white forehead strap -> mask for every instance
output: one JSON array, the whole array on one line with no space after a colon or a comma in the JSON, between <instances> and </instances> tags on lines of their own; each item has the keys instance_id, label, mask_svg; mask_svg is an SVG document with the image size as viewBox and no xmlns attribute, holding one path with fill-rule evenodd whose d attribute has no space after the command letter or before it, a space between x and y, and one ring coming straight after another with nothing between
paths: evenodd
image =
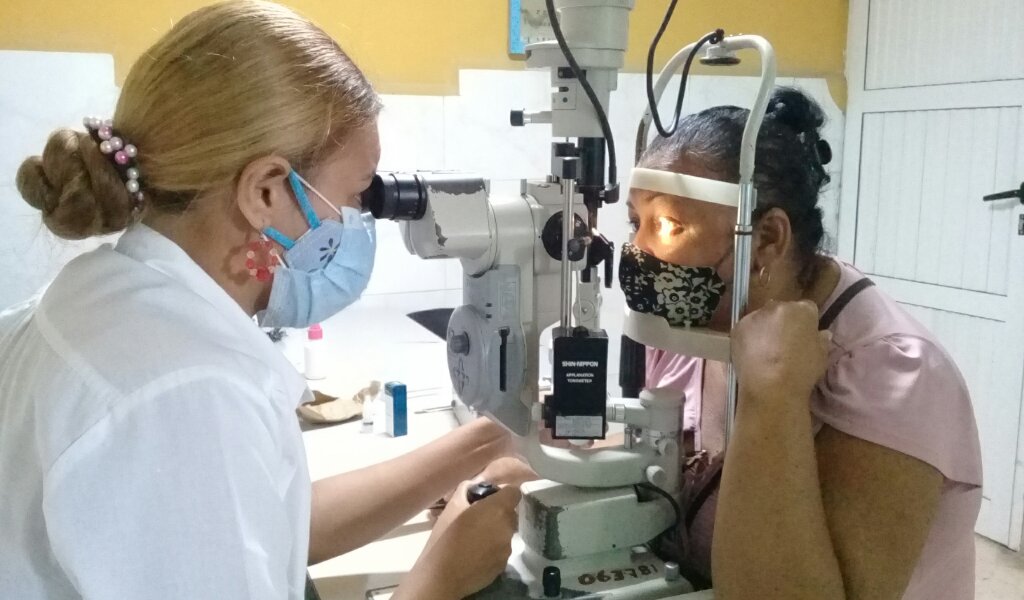
<instances>
[{"instance_id":1,"label":"white forehead strap","mask_svg":"<svg viewBox=\"0 0 1024 600\"><path fill-rule=\"evenodd\" d=\"M688 198L737 208L739 201L739 186L736 184L698 177L667 171L638 167L633 169L630 184L630 189L639 189Z\"/></svg>"}]
</instances>

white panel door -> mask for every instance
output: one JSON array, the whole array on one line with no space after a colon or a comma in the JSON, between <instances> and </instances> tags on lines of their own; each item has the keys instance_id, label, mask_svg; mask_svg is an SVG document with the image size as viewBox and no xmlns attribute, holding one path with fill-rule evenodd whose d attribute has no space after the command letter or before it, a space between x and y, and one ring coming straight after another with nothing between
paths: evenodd
<instances>
[{"instance_id":1,"label":"white panel door","mask_svg":"<svg viewBox=\"0 0 1024 600\"><path fill-rule=\"evenodd\" d=\"M860 267L939 337L955 358L970 387L980 432L985 473L984 502L976 530L994 540L1019 550L1024 509L1024 473L1017 467L1024 371L1024 239L1017 230L1024 225L1020 200L982 202L983 195L1019 188L1024 177L1024 48L1019 31L1024 30L1023 0L851 0L847 74L850 83L843 188L841 195L839 253ZM968 42L983 30L984 42Z\"/></svg>"}]
</instances>

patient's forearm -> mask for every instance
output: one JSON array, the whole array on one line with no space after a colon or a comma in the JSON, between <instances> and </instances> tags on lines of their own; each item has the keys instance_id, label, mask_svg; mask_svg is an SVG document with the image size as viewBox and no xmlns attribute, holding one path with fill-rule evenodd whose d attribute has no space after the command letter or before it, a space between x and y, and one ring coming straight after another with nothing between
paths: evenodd
<instances>
[{"instance_id":1,"label":"patient's forearm","mask_svg":"<svg viewBox=\"0 0 1024 600\"><path fill-rule=\"evenodd\" d=\"M829 600L845 598L842 576L830 536L820 489L810 413L801 403L748 394L742 387L735 433L728 449L717 508L713 547L713 576L717 597L727 600L744 600L758 598L786 598L790 600Z\"/></svg>"}]
</instances>

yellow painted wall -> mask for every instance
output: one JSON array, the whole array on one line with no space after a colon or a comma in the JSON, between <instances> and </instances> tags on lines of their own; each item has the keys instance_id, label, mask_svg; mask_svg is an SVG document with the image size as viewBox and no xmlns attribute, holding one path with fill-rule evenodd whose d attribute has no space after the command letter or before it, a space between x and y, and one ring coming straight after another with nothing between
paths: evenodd
<instances>
[{"instance_id":1,"label":"yellow painted wall","mask_svg":"<svg viewBox=\"0 0 1024 600\"><path fill-rule=\"evenodd\" d=\"M507 56L508 0L285 0L287 4L314 20L335 37L383 93L432 94L456 94L459 68L523 68L522 63ZM682 45L715 27L724 27L728 33L757 33L769 39L777 49L781 75L827 78L837 103L844 107L846 96L844 65L848 0L680 0L673 22L662 41L659 64ZM119 78L123 78L133 60L171 26L174 20L210 0L0 0L0 49L99 52L114 54ZM637 0L631 21L627 70L643 71L647 47L660 22L668 0ZM729 72L750 74L753 64Z\"/></svg>"}]
</instances>

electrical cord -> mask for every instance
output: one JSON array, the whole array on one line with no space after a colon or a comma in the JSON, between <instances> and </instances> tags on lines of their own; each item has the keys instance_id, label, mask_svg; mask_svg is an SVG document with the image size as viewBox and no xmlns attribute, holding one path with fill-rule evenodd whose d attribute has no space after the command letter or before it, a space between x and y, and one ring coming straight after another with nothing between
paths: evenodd
<instances>
[{"instance_id":1,"label":"electrical cord","mask_svg":"<svg viewBox=\"0 0 1024 600\"><path fill-rule=\"evenodd\" d=\"M668 533L678 526L682 521L682 514L681 509L677 501L671 494L657 486L649 483L644 482L635 484L636 489L644 489L655 493L668 501L672 507L675 517L674 523L664 533Z\"/></svg>"},{"instance_id":2,"label":"electrical cord","mask_svg":"<svg viewBox=\"0 0 1024 600\"><path fill-rule=\"evenodd\" d=\"M546 7L553 32L558 44L570 67L594 108L597 115L605 142L607 146L609 189L605 191L615 195L609 199L606 195L605 202L614 202L618 196L617 165L614 141L608 117L593 88L587 80L567 43L561 28L554 4L554 0L546 0Z\"/></svg>"},{"instance_id":3,"label":"electrical cord","mask_svg":"<svg viewBox=\"0 0 1024 600\"><path fill-rule=\"evenodd\" d=\"M660 135L667 137L673 133L681 112L683 93L683 87L685 83L685 77L681 83L674 114L673 131L667 133L662 124L654 97L653 84L653 74L654 60L658 44L672 18L678 0L671 0L661 23L653 39L648 51L646 69L646 83L648 102L652 112L654 122Z\"/></svg>"},{"instance_id":4,"label":"electrical cord","mask_svg":"<svg viewBox=\"0 0 1024 600\"><path fill-rule=\"evenodd\" d=\"M706 43L718 44L724 37L724 31L720 28L706 35L700 39L688 56L682 72L680 84L673 115L672 130L667 130L662 123L654 93L653 70L656 50L659 43L672 18L678 0L671 0L662 22L649 48L647 59L646 78L647 96L654 123L660 136L667 138L674 134L677 129L685 94L687 81L692 63L697 54Z\"/></svg>"}]
</instances>

